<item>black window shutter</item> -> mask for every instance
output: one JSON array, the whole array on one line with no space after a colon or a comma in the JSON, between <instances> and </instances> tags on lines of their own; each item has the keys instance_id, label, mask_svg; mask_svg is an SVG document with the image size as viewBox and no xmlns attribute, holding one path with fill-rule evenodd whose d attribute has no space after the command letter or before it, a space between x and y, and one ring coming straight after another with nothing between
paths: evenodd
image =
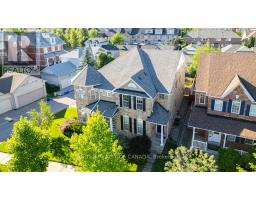
<instances>
[{"instance_id":1,"label":"black window shutter","mask_svg":"<svg viewBox=\"0 0 256 200\"><path fill-rule=\"evenodd\" d=\"M134 119L134 133L137 134L137 121L138 120Z\"/></svg>"},{"instance_id":2,"label":"black window shutter","mask_svg":"<svg viewBox=\"0 0 256 200\"><path fill-rule=\"evenodd\" d=\"M249 116L250 108L250 104L247 104L246 108L246 112L245 115Z\"/></svg>"},{"instance_id":3,"label":"black window shutter","mask_svg":"<svg viewBox=\"0 0 256 200\"><path fill-rule=\"evenodd\" d=\"M215 100L216 99L212 99L211 102L211 110L214 110Z\"/></svg>"},{"instance_id":4,"label":"black window shutter","mask_svg":"<svg viewBox=\"0 0 256 200\"><path fill-rule=\"evenodd\" d=\"M226 108L227 102L225 101L223 101L223 105L222 112L226 112Z\"/></svg>"},{"instance_id":5,"label":"black window shutter","mask_svg":"<svg viewBox=\"0 0 256 200\"><path fill-rule=\"evenodd\" d=\"M132 118L129 118L130 133L131 131L132 133Z\"/></svg>"},{"instance_id":6,"label":"black window shutter","mask_svg":"<svg viewBox=\"0 0 256 200\"><path fill-rule=\"evenodd\" d=\"M137 104L136 100L136 96L134 96L133 99L133 107L135 111L136 109L137 105L136 102Z\"/></svg>"},{"instance_id":7,"label":"black window shutter","mask_svg":"<svg viewBox=\"0 0 256 200\"><path fill-rule=\"evenodd\" d=\"M143 134L145 137L146 133L146 121L143 121Z\"/></svg>"},{"instance_id":8,"label":"black window shutter","mask_svg":"<svg viewBox=\"0 0 256 200\"><path fill-rule=\"evenodd\" d=\"M228 112L231 113L232 101L232 99L229 99L228 108Z\"/></svg>"},{"instance_id":9,"label":"black window shutter","mask_svg":"<svg viewBox=\"0 0 256 200\"><path fill-rule=\"evenodd\" d=\"M131 96L129 96L129 107L131 110Z\"/></svg>"},{"instance_id":10,"label":"black window shutter","mask_svg":"<svg viewBox=\"0 0 256 200\"><path fill-rule=\"evenodd\" d=\"M143 111L146 111L146 100L147 99L143 98Z\"/></svg>"},{"instance_id":11,"label":"black window shutter","mask_svg":"<svg viewBox=\"0 0 256 200\"><path fill-rule=\"evenodd\" d=\"M121 116L121 130L123 130L123 116Z\"/></svg>"},{"instance_id":12,"label":"black window shutter","mask_svg":"<svg viewBox=\"0 0 256 200\"><path fill-rule=\"evenodd\" d=\"M121 108L122 106L122 94L119 94L120 106Z\"/></svg>"},{"instance_id":13,"label":"black window shutter","mask_svg":"<svg viewBox=\"0 0 256 200\"><path fill-rule=\"evenodd\" d=\"M243 115L244 113L245 101L242 101L241 104L240 111L240 115Z\"/></svg>"}]
</instances>

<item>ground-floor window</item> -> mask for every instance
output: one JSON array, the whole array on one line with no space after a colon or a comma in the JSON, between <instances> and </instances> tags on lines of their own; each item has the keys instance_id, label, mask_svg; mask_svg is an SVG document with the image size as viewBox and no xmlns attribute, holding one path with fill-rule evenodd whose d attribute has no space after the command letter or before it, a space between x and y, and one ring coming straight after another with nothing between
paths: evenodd
<instances>
[{"instance_id":1,"label":"ground-floor window","mask_svg":"<svg viewBox=\"0 0 256 200\"><path fill-rule=\"evenodd\" d=\"M129 130L129 116L124 115L123 118L123 126L124 130Z\"/></svg>"},{"instance_id":2,"label":"ground-floor window","mask_svg":"<svg viewBox=\"0 0 256 200\"><path fill-rule=\"evenodd\" d=\"M236 138L236 136L231 135L227 135L227 141L231 142L235 142Z\"/></svg>"},{"instance_id":3,"label":"ground-floor window","mask_svg":"<svg viewBox=\"0 0 256 200\"><path fill-rule=\"evenodd\" d=\"M137 134L138 134L142 135L143 133L143 120L139 119L137 119Z\"/></svg>"}]
</instances>

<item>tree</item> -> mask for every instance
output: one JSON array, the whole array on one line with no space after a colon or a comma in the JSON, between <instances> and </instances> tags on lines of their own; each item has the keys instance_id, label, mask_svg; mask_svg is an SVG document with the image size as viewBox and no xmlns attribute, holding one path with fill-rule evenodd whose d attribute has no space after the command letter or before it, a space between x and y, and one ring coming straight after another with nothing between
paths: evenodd
<instances>
[{"instance_id":1,"label":"tree","mask_svg":"<svg viewBox=\"0 0 256 200\"><path fill-rule=\"evenodd\" d=\"M123 151L122 147L118 145L118 142L111 131L106 121L102 115L98 112L91 114L90 118L88 119L86 127L83 130L83 134L77 135L72 136L71 141L71 148L74 150L73 157L75 161L79 167L79 171L96 172L122 172L129 171L131 166L126 160Z\"/></svg>"},{"instance_id":2,"label":"tree","mask_svg":"<svg viewBox=\"0 0 256 200\"><path fill-rule=\"evenodd\" d=\"M55 28L51 31L58 36L63 40L65 40L64 33L64 29L62 28Z\"/></svg>"},{"instance_id":3,"label":"tree","mask_svg":"<svg viewBox=\"0 0 256 200\"><path fill-rule=\"evenodd\" d=\"M214 52L218 52L221 50L218 48L212 48L210 44L211 43L207 43L203 45L195 50L195 54L193 55L192 62L190 66L188 66L187 70L189 73L191 77L195 77L197 70L199 62L200 56L201 54L206 53Z\"/></svg>"},{"instance_id":4,"label":"tree","mask_svg":"<svg viewBox=\"0 0 256 200\"><path fill-rule=\"evenodd\" d=\"M243 154L241 157L239 164L237 164L236 169L237 171L242 172L256 172L256 147L254 144L252 151L246 154Z\"/></svg>"},{"instance_id":5,"label":"tree","mask_svg":"<svg viewBox=\"0 0 256 200\"><path fill-rule=\"evenodd\" d=\"M100 52L96 58L96 68L99 69L110 62L114 60L114 57L112 55L105 52Z\"/></svg>"},{"instance_id":6,"label":"tree","mask_svg":"<svg viewBox=\"0 0 256 200\"><path fill-rule=\"evenodd\" d=\"M255 37L251 37L249 40L249 44L248 47L250 48L254 47L255 43Z\"/></svg>"},{"instance_id":7,"label":"tree","mask_svg":"<svg viewBox=\"0 0 256 200\"><path fill-rule=\"evenodd\" d=\"M73 48L77 47L78 41L77 42L76 30L73 28L72 28L69 33L70 35L69 34L69 39L70 47Z\"/></svg>"},{"instance_id":8,"label":"tree","mask_svg":"<svg viewBox=\"0 0 256 200\"><path fill-rule=\"evenodd\" d=\"M86 30L86 29L81 28L77 28L75 32L76 32L77 42L78 46L82 47L85 45L85 41L88 39L88 34Z\"/></svg>"},{"instance_id":9,"label":"tree","mask_svg":"<svg viewBox=\"0 0 256 200\"><path fill-rule=\"evenodd\" d=\"M39 103L39 112L38 112L34 109L28 112L28 114L33 125L39 127L41 127L43 129L47 129L52 125L54 118L54 116L49 105L43 100L42 99Z\"/></svg>"},{"instance_id":10,"label":"tree","mask_svg":"<svg viewBox=\"0 0 256 200\"><path fill-rule=\"evenodd\" d=\"M94 58L93 60L93 56L91 52L88 48L89 47L85 47L83 53L83 54L80 60L80 66L83 67L88 64L89 65L93 66L95 63Z\"/></svg>"},{"instance_id":11,"label":"tree","mask_svg":"<svg viewBox=\"0 0 256 200\"><path fill-rule=\"evenodd\" d=\"M41 172L46 171L48 164L49 159L46 153L49 149L50 141L47 136L46 132L39 128L34 126L32 123L25 118L21 117L19 121L14 124L13 134L11 140L10 146L10 150L13 156L10 162L10 167L11 171L20 172Z\"/></svg>"},{"instance_id":12,"label":"tree","mask_svg":"<svg viewBox=\"0 0 256 200\"><path fill-rule=\"evenodd\" d=\"M124 43L125 38L124 37L120 32L118 32L114 34L111 39L111 43L114 45L123 45Z\"/></svg>"},{"instance_id":13,"label":"tree","mask_svg":"<svg viewBox=\"0 0 256 200\"><path fill-rule=\"evenodd\" d=\"M96 29L92 28L90 30L89 28L88 34L89 38L95 38L99 37L98 31Z\"/></svg>"},{"instance_id":14,"label":"tree","mask_svg":"<svg viewBox=\"0 0 256 200\"><path fill-rule=\"evenodd\" d=\"M174 150L172 149L169 151L170 161L166 162L165 167L165 171L170 172L215 172L217 169L217 165L216 167L214 156L209 156L206 152L205 154L202 150L196 149L191 149L193 148L188 149L184 146L180 146Z\"/></svg>"},{"instance_id":15,"label":"tree","mask_svg":"<svg viewBox=\"0 0 256 200\"><path fill-rule=\"evenodd\" d=\"M220 170L220 171L227 172L233 172L237 171L236 169L236 165L238 164L241 157L238 151L235 150L230 148L225 149L221 148L218 152L218 166Z\"/></svg>"},{"instance_id":16,"label":"tree","mask_svg":"<svg viewBox=\"0 0 256 200\"><path fill-rule=\"evenodd\" d=\"M69 39L70 41L71 28L66 28L68 29L65 29L64 35L64 39L66 44L65 45L69 47L71 46L70 43Z\"/></svg>"}]
</instances>

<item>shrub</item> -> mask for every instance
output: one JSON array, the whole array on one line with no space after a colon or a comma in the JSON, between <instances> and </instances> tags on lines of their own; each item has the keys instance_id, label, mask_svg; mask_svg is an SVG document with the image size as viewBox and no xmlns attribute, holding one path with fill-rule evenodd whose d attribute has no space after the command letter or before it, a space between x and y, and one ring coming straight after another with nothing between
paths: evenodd
<instances>
[{"instance_id":1,"label":"shrub","mask_svg":"<svg viewBox=\"0 0 256 200\"><path fill-rule=\"evenodd\" d=\"M139 165L141 165L145 163L147 159L147 155L150 153L151 141L149 137L145 136L138 136L129 140L128 145L128 149L126 149L126 155L129 161L134 162Z\"/></svg>"},{"instance_id":2,"label":"shrub","mask_svg":"<svg viewBox=\"0 0 256 200\"><path fill-rule=\"evenodd\" d=\"M50 152L52 153L53 157L57 158L60 162L65 162L65 163L69 161L70 159L70 144L69 139L62 137L56 137L58 138L53 138L51 139Z\"/></svg>"},{"instance_id":3,"label":"shrub","mask_svg":"<svg viewBox=\"0 0 256 200\"><path fill-rule=\"evenodd\" d=\"M52 84L46 83L46 90L48 94L55 93L53 92L58 92L60 89L60 87L56 85Z\"/></svg>"},{"instance_id":4,"label":"shrub","mask_svg":"<svg viewBox=\"0 0 256 200\"><path fill-rule=\"evenodd\" d=\"M236 169L236 165L238 164L241 157L241 156L238 151L235 150L230 148L226 149L221 148L219 149L218 158L218 166L220 171L227 172L233 172L237 171Z\"/></svg>"},{"instance_id":5,"label":"shrub","mask_svg":"<svg viewBox=\"0 0 256 200\"><path fill-rule=\"evenodd\" d=\"M81 134L83 131L83 124L81 123L75 122L71 122L73 123L68 124L65 128L63 132L66 136L71 138L72 135L76 133L77 134Z\"/></svg>"}]
</instances>

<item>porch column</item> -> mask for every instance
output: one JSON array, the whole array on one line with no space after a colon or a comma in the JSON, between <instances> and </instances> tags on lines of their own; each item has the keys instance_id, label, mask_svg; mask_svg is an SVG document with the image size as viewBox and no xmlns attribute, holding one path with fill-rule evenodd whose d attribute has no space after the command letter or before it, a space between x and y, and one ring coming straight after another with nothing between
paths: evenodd
<instances>
[{"instance_id":1,"label":"porch column","mask_svg":"<svg viewBox=\"0 0 256 200\"><path fill-rule=\"evenodd\" d=\"M225 148L226 140L226 134L224 134L225 138L224 136L223 148Z\"/></svg>"},{"instance_id":2,"label":"porch column","mask_svg":"<svg viewBox=\"0 0 256 200\"><path fill-rule=\"evenodd\" d=\"M195 127L193 127L193 132L192 139L191 146L193 149L193 143L195 135Z\"/></svg>"},{"instance_id":3,"label":"porch column","mask_svg":"<svg viewBox=\"0 0 256 200\"><path fill-rule=\"evenodd\" d=\"M163 125L161 125L161 144L159 145L163 146L164 145L163 140L164 135L162 134L164 134L163 131Z\"/></svg>"},{"instance_id":4,"label":"porch column","mask_svg":"<svg viewBox=\"0 0 256 200\"><path fill-rule=\"evenodd\" d=\"M109 118L110 122L110 128L113 133L113 125L112 118Z\"/></svg>"}]
</instances>

